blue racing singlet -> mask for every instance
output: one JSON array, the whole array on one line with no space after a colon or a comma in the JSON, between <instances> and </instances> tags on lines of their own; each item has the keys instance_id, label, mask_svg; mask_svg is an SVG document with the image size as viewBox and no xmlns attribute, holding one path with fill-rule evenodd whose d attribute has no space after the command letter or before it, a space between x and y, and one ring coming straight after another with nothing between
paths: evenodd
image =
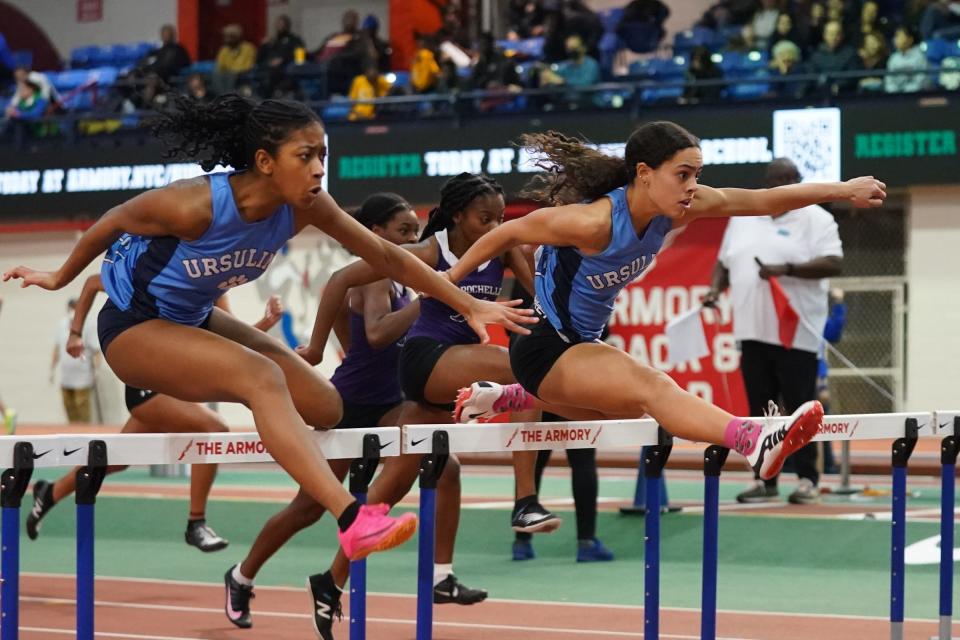
<instances>
[{"instance_id":1,"label":"blue racing singlet","mask_svg":"<svg viewBox=\"0 0 960 640\"><path fill-rule=\"evenodd\" d=\"M101 279L111 301L120 309L144 318L162 318L182 324L199 326L210 313L215 301L229 289L258 278L274 259L276 252L294 235L294 217L291 207L285 204L264 220L248 223L241 218L235 203L227 172L209 175L213 214L210 226L198 240L188 241L171 236L151 237L123 234L106 253L101 270Z\"/></svg>"},{"instance_id":2,"label":"blue racing singlet","mask_svg":"<svg viewBox=\"0 0 960 640\"><path fill-rule=\"evenodd\" d=\"M651 264L662 246L665 237L672 227L672 219L662 215L654 217L639 236L635 231L626 200L626 188L619 188L605 195L612 201L611 237L608 246L598 254L586 255L574 247L541 246L536 253L535 291L535 307L561 335L571 342L598 340L612 313L616 298L620 291Z\"/></svg>"}]
</instances>

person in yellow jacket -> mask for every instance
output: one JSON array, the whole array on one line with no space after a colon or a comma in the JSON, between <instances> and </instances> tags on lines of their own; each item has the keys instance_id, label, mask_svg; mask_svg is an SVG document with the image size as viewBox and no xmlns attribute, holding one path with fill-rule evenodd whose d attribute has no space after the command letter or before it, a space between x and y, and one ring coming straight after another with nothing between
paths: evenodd
<instances>
[{"instance_id":1,"label":"person in yellow jacket","mask_svg":"<svg viewBox=\"0 0 960 640\"><path fill-rule=\"evenodd\" d=\"M440 69L434 53L429 47L424 36L417 36L417 46L411 65L411 83L415 93L427 93L433 90L440 75Z\"/></svg>"},{"instance_id":2,"label":"person in yellow jacket","mask_svg":"<svg viewBox=\"0 0 960 640\"><path fill-rule=\"evenodd\" d=\"M255 46L250 42L243 39L242 27L237 24L229 24L223 28L223 43L216 57L216 72L221 73L242 73L250 70L255 63L257 51Z\"/></svg>"},{"instance_id":3,"label":"person in yellow jacket","mask_svg":"<svg viewBox=\"0 0 960 640\"><path fill-rule=\"evenodd\" d=\"M362 120L374 118L376 109L374 104L366 103L357 101L370 100L386 96L391 88L391 84L379 71L375 64L371 64L366 67L364 74L357 76L353 79L348 97L352 101L357 102L353 106L348 117L349 120Z\"/></svg>"}]
</instances>

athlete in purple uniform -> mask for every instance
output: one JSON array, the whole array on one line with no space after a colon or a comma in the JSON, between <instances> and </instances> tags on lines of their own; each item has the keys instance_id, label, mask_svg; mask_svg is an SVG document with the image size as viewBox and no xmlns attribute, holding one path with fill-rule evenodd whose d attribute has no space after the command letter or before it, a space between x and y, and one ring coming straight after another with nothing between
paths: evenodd
<instances>
[{"instance_id":1,"label":"athlete in purple uniform","mask_svg":"<svg viewBox=\"0 0 960 640\"><path fill-rule=\"evenodd\" d=\"M435 298L421 300L420 316L407 335L400 359L400 378L405 397L416 404L403 410L400 424L451 423L451 409L459 385L481 371L506 383L514 381L504 347L480 344L457 312ZM440 204L431 213L419 243L406 248L433 268L444 270L455 264L468 247L501 223L505 204L500 186L488 177L463 173L446 182L441 192ZM453 545L459 521L460 490L458 461L452 455L438 491L437 544L433 602L469 604L486 598L486 592L461 585L452 572ZM306 358L319 356L336 319L337 311L348 289L376 279L376 274L362 261L335 272L325 287ZM536 502L534 479L535 452L523 452L516 456L519 503L512 520L515 528L529 532L550 531L559 526L559 519ZM505 266L511 268L522 285L531 286L532 276L528 262L517 248L480 265L459 284L463 290L478 299L491 300L499 296ZM395 504L407 494L417 476L421 456L409 455L386 459L383 470L370 488L369 499ZM345 584L348 566L341 553L330 570L337 585ZM327 604L340 596L328 588L326 592L314 592L315 601Z\"/></svg>"},{"instance_id":2,"label":"athlete in purple uniform","mask_svg":"<svg viewBox=\"0 0 960 640\"><path fill-rule=\"evenodd\" d=\"M388 278L351 290L345 305L348 315L348 331L341 344L348 345L345 357L330 379L343 401L343 416L336 428L360 428L397 425L403 400L397 372L399 356L404 336L418 315L420 302L408 290ZM301 489L293 501L265 524L244 560L232 568L227 586L229 597L249 592L260 569L293 535L316 522L326 509ZM368 197L353 217L378 236L398 245L416 240L419 224L417 216L408 203L396 194L380 193ZM331 470L341 482L349 470L351 460L330 460ZM243 617L230 621L244 628L252 625L247 597ZM311 577L311 584L329 579L327 574ZM326 613L329 617L336 613L332 606Z\"/></svg>"}]
</instances>

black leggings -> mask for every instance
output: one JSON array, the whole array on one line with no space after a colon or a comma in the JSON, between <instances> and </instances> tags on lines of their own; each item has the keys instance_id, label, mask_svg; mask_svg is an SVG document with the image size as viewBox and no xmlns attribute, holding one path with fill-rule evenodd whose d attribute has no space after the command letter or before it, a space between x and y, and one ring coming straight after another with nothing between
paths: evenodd
<instances>
[{"instance_id":1,"label":"black leggings","mask_svg":"<svg viewBox=\"0 0 960 640\"><path fill-rule=\"evenodd\" d=\"M596 450L592 448L583 449L566 449L568 463L571 469L572 490L574 499L577 535L578 540L593 540L596 535L598 485L598 476L596 462ZM539 494L543 472L551 456L552 450L542 450L538 452L536 471L536 487ZM543 421L552 422L560 422L566 419L546 412L543 416ZM519 532L515 534L517 540L531 540L531 534Z\"/></svg>"}]
</instances>

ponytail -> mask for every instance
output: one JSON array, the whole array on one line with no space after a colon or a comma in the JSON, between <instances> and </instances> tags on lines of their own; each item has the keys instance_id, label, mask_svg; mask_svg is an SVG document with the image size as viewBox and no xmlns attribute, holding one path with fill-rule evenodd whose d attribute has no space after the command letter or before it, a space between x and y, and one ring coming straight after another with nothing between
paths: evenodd
<instances>
[{"instance_id":1,"label":"ponytail","mask_svg":"<svg viewBox=\"0 0 960 640\"><path fill-rule=\"evenodd\" d=\"M430 211L428 221L421 234L420 241L424 241L442 230L452 228L454 224L454 215L464 210L478 197L485 195L503 195L503 190L500 184L488 176L464 172L448 180L441 189L441 196L439 205Z\"/></svg>"}]
</instances>

